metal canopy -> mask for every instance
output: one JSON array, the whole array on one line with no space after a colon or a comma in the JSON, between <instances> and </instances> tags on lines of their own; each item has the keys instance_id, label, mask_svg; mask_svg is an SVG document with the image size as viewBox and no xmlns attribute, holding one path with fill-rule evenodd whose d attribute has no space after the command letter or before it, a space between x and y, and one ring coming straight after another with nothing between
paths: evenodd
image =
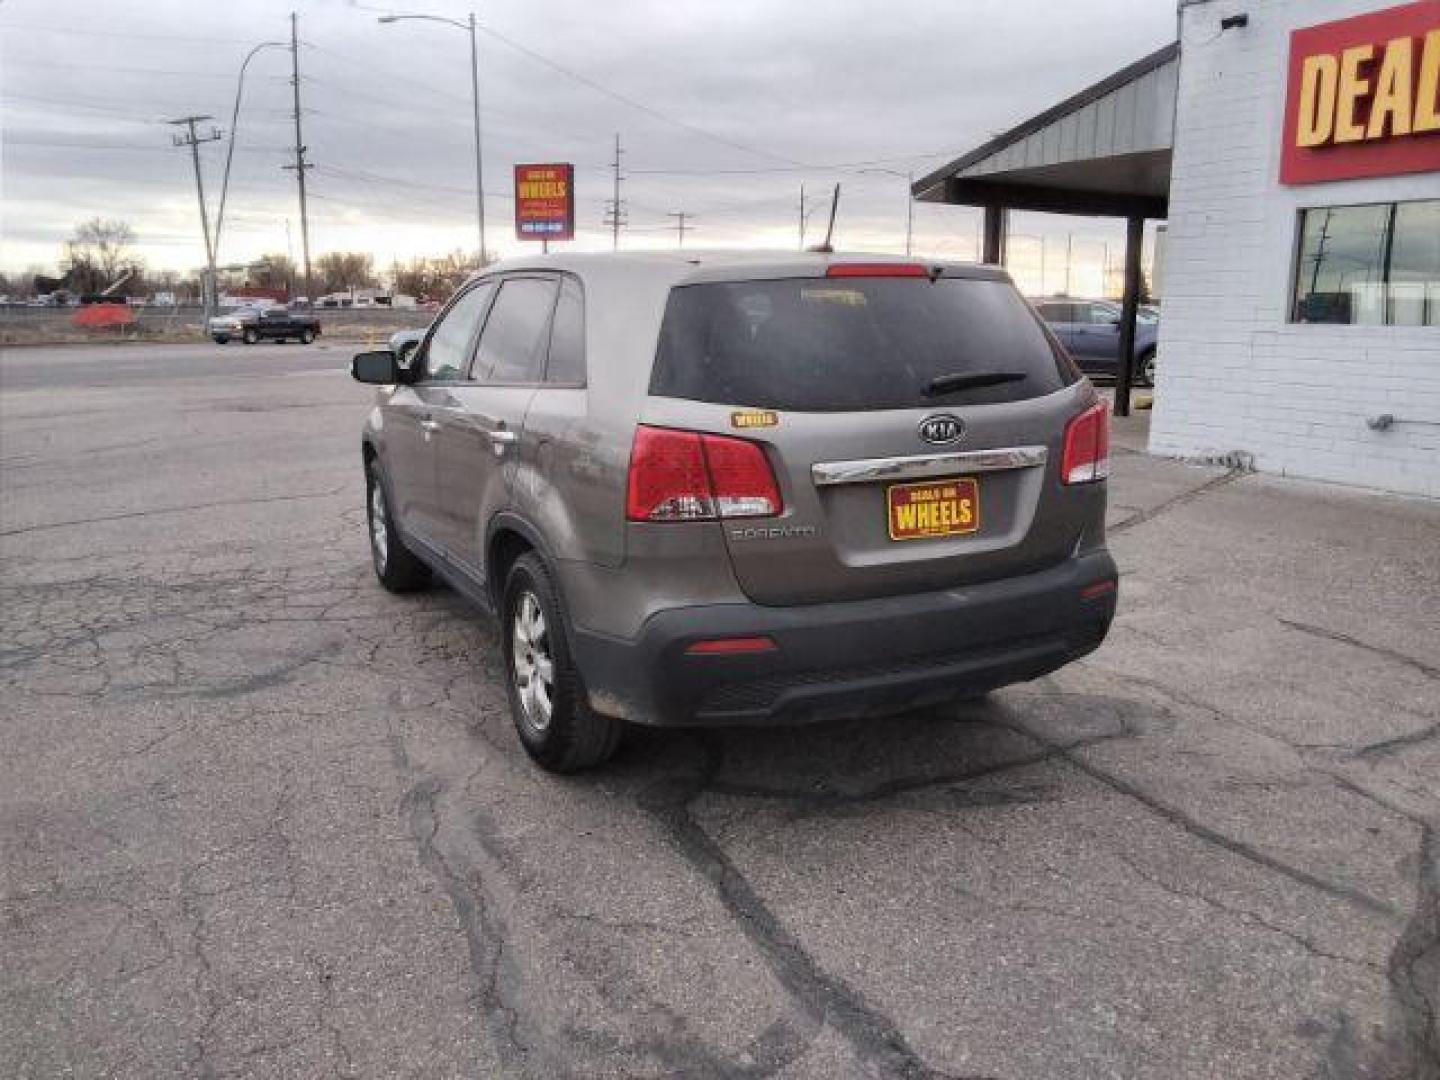
<instances>
[{"instance_id":1,"label":"metal canopy","mask_svg":"<svg viewBox=\"0 0 1440 1080\"><path fill-rule=\"evenodd\" d=\"M1180 46L1174 42L971 151L914 183L911 194L923 201L1102 216L1166 217Z\"/></svg>"},{"instance_id":2,"label":"metal canopy","mask_svg":"<svg viewBox=\"0 0 1440 1080\"><path fill-rule=\"evenodd\" d=\"M1127 219L1124 283L1114 412L1119 416L1129 414L1144 219L1167 217L1180 49L1174 42L1019 125L914 183L911 197L924 201L984 207L984 262L1004 263L1008 212L1013 209L1094 216L1119 216Z\"/></svg>"}]
</instances>

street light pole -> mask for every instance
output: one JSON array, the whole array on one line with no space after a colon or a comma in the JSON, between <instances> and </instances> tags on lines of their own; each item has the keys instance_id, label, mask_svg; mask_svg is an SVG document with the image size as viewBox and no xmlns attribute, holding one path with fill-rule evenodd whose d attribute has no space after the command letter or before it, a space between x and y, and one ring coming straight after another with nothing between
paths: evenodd
<instances>
[{"instance_id":1,"label":"street light pole","mask_svg":"<svg viewBox=\"0 0 1440 1080\"><path fill-rule=\"evenodd\" d=\"M470 36L472 101L476 180L476 204L479 244L479 260L481 267L487 262L485 208L480 107L479 63L476 15L471 10L467 23L445 17L423 14L390 14L378 17L377 21L382 24L390 24L406 20L430 21L447 24L467 32Z\"/></svg>"},{"instance_id":2,"label":"street light pole","mask_svg":"<svg viewBox=\"0 0 1440 1080\"><path fill-rule=\"evenodd\" d=\"M232 162L234 153L239 113L246 71L250 63L258 53L267 48L289 48L288 43L275 41L261 43L252 48L243 61L239 71L225 164L214 232L213 245L217 260L219 258L220 242L224 220Z\"/></svg>"},{"instance_id":3,"label":"street light pole","mask_svg":"<svg viewBox=\"0 0 1440 1080\"><path fill-rule=\"evenodd\" d=\"M487 263L481 127L478 48L475 13L471 11L468 17L468 26L470 38L472 95L476 182L476 198L480 251L479 260L482 267Z\"/></svg>"}]
</instances>

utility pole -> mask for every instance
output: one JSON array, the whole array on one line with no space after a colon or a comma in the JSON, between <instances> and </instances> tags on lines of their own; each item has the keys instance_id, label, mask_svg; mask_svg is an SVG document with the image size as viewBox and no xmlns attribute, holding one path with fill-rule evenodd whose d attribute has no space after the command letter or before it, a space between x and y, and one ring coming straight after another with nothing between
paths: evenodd
<instances>
[{"instance_id":1,"label":"utility pole","mask_svg":"<svg viewBox=\"0 0 1440 1080\"><path fill-rule=\"evenodd\" d=\"M295 170L298 186L305 294L308 301L313 304L315 299L312 284L305 172L314 166L305 160L307 147L303 144L300 95L300 80L298 62L298 17L293 11L290 17L292 28L290 48L292 53L292 80L294 111L295 143L294 147L295 163L281 168Z\"/></svg>"},{"instance_id":2,"label":"utility pole","mask_svg":"<svg viewBox=\"0 0 1440 1080\"><path fill-rule=\"evenodd\" d=\"M613 198L608 202L604 224L610 225L612 232L612 248L617 251L620 229L624 223L623 214L623 204L620 196L622 179L621 164L622 153L620 136L617 132L615 136L615 155L612 163L613 177Z\"/></svg>"},{"instance_id":3,"label":"utility pole","mask_svg":"<svg viewBox=\"0 0 1440 1080\"><path fill-rule=\"evenodd\" d=\"M1071 276L1073 245L1073 233L1067 233L1066 261L1065 274L1065 294L1067 297L1071 295Z\"/></svg>"},{"instance_id":4,"label":"utility pole","mask_svg":"<svg viewBox=\"0 0 1440 1080\"><path fill-rule=\"evenodd\" d=\"M175 146L189 146L191 153L197 187L197 192L206 256L206 280L204 284L204 311L207 322L213 313L216 281L215 256L212 243L203 185L203 179L199 155L199 145L203 142L218 141L222 136L221 131L213 125L208 135L197 134L196 123L212 119L210 115L192 115L167 122L185 128L185 132L175 135L173 141Z\"/></svg>"},{"instance_id":5,"label":"utility pole","mask_svg":"<svg viewBox=\"0 0 1440 1080\"><path fill-rule=\"evenodd\" d=\"M906 230L905 253L908 258L912 253L913 223L914 219L913 172L906 173L907 217Z\"/></svg>"},{"instance_id":6,"label":"utility pole","mask_svg":"<svg viewBox=\"0 0 1440 1080\"><path fill-rule=\"evenodd\" d=\"M805 246L806 208L806 202L805 185L803 180L800 185L799 212L799 250L803 251Z\"/></svg>"},{"instance_id":7,"label":"utility pole","mask_svg":"<svg viewBox=\"0 0 1440 1080\"><path fill-rule=\"evenodd\" d=\"M676 227L678 236L678 246L683 248L684 236L687 228L693 231L694 227L693 225L686 226L687 218L693 220L694 215L683 211L669 212L668 216L672 217L677 219Z\"/></svg>"}]
</instances>

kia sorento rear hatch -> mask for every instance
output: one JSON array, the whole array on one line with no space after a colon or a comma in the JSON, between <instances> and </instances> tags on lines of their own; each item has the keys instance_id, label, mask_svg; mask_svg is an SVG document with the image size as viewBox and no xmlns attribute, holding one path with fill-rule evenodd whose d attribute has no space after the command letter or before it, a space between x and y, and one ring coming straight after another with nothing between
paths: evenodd
<instances>
[{"instance_id":1,"label":"kia sorento rear hatch","mask_svg":"<svg viewBox=\"0 0 1440 1080\"><path fill-rule=\"evenodd\" d=\"M778 605L864 598L959 586L1054 565L1072 552L1084 520L1058 476L1066 429L1092 391L1002 272L980 267L936 271L916 264L832 262L817 276L705 282L673 288L664 319L643 422L660 430L709 433L722 439L714 453L703 438L694 443L692 466L671 472L680 485L701 486L690 505L720 519L735 572L745 593L756 602ZM752 445L755 452L736 453L732 438Z\"/></svg>"}]
</instances>

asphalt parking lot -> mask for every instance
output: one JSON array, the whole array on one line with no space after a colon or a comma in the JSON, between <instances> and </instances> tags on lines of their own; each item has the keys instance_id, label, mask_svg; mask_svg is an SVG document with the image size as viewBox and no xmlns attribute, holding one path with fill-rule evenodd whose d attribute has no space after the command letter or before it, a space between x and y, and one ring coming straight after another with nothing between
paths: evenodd
<instances>
[{"instance_id":1,"label":"asphalt parking lot","mask_svg":"<svg viewBox=\"0 0 1440 1080\"><path fill-rule=\"evenodd\" d=\"M1108 644L1075 667L976 704L886 720L771 731L636 734L608 768L562 780L531 767L510 731L491 629L444 589L397 599L373 582L365 540L357 431L369 393L343 376L344 347L195 346L10 349L0 363L0 1076L365 1076L1205 1078L1437 1078L1440 1066L1440 506L1150 459L1122 431L1112 479L1112 546L1123 571L1121 613Z\"/></svg>"}]
</instances>

